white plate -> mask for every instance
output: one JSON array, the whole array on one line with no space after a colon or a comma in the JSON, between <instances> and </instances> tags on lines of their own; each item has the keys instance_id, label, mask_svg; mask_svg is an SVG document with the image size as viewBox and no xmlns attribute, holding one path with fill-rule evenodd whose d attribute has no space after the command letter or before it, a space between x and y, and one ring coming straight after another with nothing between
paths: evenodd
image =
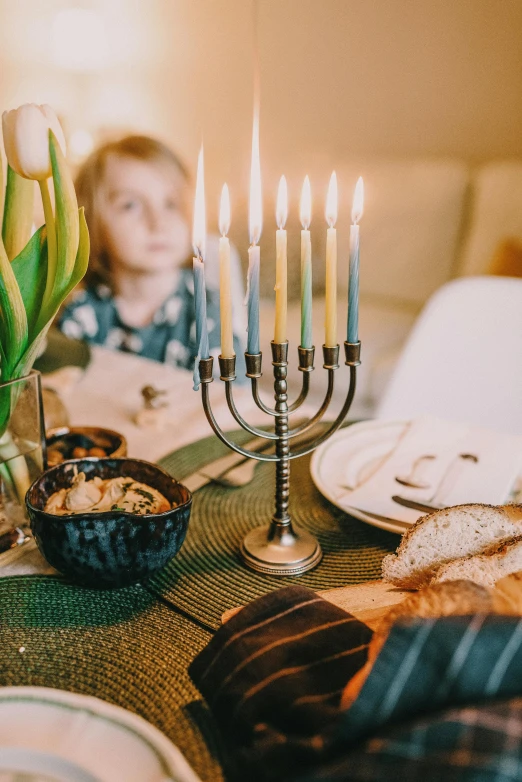
<instances>
[{"instance_id":1,"label":"white plate","mask_svg":"<svg viewBox=\"0 0 522 782\"><path fill-rule=\"evenodd\" d=\"M332 503L352 516L369 524L402 535L411 525L393 520L375 516L352 507L350 503L350 493L374 472L394 449L407 428L409 422L394 422L374 420L354 424L336 433L314 452L311 461L311 476L318 490Z\"/></svg>"},{"instance_id":2,"label":"white plate","mask_svg":"<svg viewBox=\"0 0 522 782\"><path fill-rule=\"evenodd\" d=\"M124 709L92 697L49 688L31 687L0 687L0 782L14 782L22 779L33 782L153 782L200 782L178 749L158 730L143 719Z\"/></svg>"}]
</instances>

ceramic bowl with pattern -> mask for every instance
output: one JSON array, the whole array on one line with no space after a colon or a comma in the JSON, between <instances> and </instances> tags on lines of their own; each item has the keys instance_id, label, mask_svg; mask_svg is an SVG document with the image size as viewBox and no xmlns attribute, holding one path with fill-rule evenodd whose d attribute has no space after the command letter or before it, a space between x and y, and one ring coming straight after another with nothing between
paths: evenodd
<instances>
[{"instance_id":1,"label":"ceramic bowl with pattern","mask_svg":"<svg viewBox=\"0 0 522 782\"><path fill-rule=\"evenodd\" d=\"M159 570L178 553L185 538L191 510L192 496L189 490L156 465L139 459L88 458L67 461L44 472L30 487L25 498L32 531L38 546L45 559L62 574L83 585L96 588L114 588L128 585L144 579ZM70 487L74 474L84 472L87 481L97 476L103 480L124 476L148 485L160 492L174 506L165 512L144 515L132 513L118 508L102 511L57 515L44 511L47 501L54 492Z\"/></svg>"}]
</instances>

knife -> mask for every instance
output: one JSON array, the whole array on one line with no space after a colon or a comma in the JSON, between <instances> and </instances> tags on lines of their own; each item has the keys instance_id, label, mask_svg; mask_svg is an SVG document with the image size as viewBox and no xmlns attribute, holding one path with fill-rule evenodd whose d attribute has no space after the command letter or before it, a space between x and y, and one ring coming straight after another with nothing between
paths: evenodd
<instances>
[{"instance_id":1,"label":"knife","mask_svg":"<svg viewBox=\"0 0 522 782\"><path fill-rule=\"evenodd\" d=\"M232 452L209 463L201 467L196 471L185 477L180 479L180 483L187 487L192 493L201 488L242 462L249 458L236 452ZM275 441L258 437L241 446L249 450L255 450L261 452L273 446Z\"/></svg>"},{"instance_id":2,"label":"knife","mask_svg":"<svg viewBox=\"0 0 522 782\"><path fill-rule=\"evenodd\" d=\"M435 506L426 504L405 498L397 495L393 495L392 500L398 504L405 507L416 510L426 513L431 513L440 510L447 506Z\"/></svg>"}]
</instances>

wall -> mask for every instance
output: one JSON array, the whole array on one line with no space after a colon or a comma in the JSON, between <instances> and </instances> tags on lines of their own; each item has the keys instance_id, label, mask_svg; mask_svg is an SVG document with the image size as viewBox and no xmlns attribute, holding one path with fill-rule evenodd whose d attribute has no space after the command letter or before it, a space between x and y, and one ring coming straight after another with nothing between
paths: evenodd
<instances>
[{"instance_id":1,"label":"wall","mask_svg":"<svg viewBox=\"0 0 522 782\"><path fill-rule=\"evenodd\" d=\"M283 171L288 176L294 224L302 175L310 173L314 186L316 218L322 217L324 195L331 169L354 161L364 173L364 162L383 157L460 157L471 163L522 154L522 45L522 3L516 0L258 0L257 15L261 78L261 148L266 203L265 238L272 221L276 182ZM247 0L79 0L75 3L58 0L0 0L0 106L9 107L25 100L51 101L68 120L70 129L85 127L92 131L117 125L154 132L174 144L193 165L201 137L205 138L209 213L215 221L220 185L226 177L231 189L235 217L234 235L243 248L246 244L245 201L247 195L252 102L253 5ZM112 41L102 69L87 73L68 72L53 63L50 51L52 17L58 10L75 5L100 10ZM340 182L342 226L346 224L354 181Z\"/></svg>"}]
</instances>

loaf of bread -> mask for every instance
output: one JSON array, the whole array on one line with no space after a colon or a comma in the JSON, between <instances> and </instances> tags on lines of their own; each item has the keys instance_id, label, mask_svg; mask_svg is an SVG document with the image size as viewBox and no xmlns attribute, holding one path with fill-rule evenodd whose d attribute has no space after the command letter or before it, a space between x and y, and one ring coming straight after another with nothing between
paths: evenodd
<instances>
[{"instance_id":1,"label":"loaf of bread","mask_svg":"<svg viewBox=\"0 0 522 782\"><path fill-rule=\"evenodd\" d=\"M419 519L413 527L405 533L395 554L388 555L383 559L382 572L384 580L406 589L414 589L429 584L441 567L455 560L480 554L490 547L522 535L522 505L491 506L480 504L467 504L453 507L434 512Z\"/></svg>"},{"instance_id":2,"label":"loaf of bread","mask_svg":"<svg viewBox=\"0 0 522 782\"><path fill-rule=\"evenodd\" d=\"M446 581L452 581L462 579L467 579L484 586L493 586L499 579L522 570L522 534L500 543L496 543L490 546L482 553L465 557L461 557L440 567L436 572L431 582L432 584Z\"/></svg>"},{"instance_id":3,"label":"loaf of bread","mask_svg":"<svg viewBox=\"0 0 522 782\"><path fill-rule=\"evenodd\" d=\"M392 626L398 621L402 622L419 618L438 618L448 616L462 616L478 613L491 613L507 615L522 615L522 571L501 579L492 589L466 580L447 581L426 587L408 597L389 611L376 629L369 646L367 662L352 678L344 690L341 703L342 708L347 708L354 702L367 678L382 647L387 639Z\"/></svg>"}]
</instances>

